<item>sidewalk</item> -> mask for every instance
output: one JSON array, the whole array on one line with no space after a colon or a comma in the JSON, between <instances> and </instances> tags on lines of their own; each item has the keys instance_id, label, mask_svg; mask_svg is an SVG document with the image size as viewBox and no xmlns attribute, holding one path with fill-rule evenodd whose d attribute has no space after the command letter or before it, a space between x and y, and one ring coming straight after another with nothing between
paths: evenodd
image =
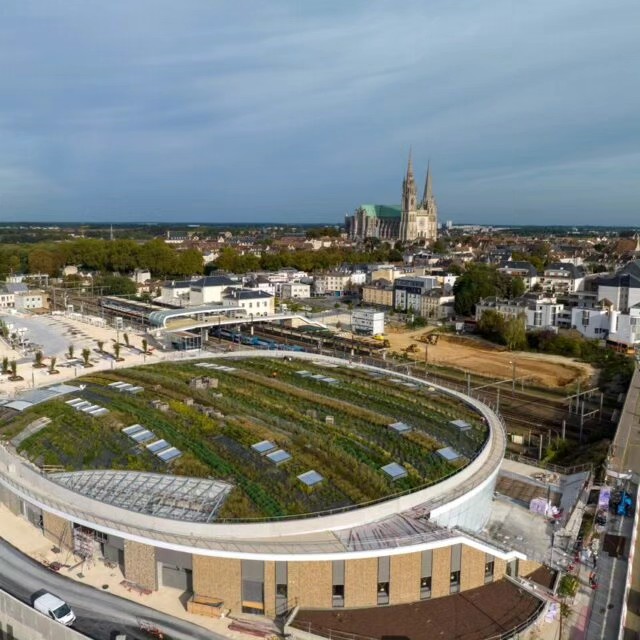
<instances>
[{"instance_id":1,"label":"sidewalk","mask_svg":"<svg viewBox=\"0 0 640 640\"><path fill-rule=\"evenodd\" d=\"M125 578L119 568L111 568L99 561L88 563L78 563L72 552L63 549L56 552L54 543L49 540L27 520L15 515L4 506L0 504L0 536L22 552L44 565L54 562L66 565L57 572L61 575L103 591L108 591L114 595L134 601L167 614L187 621L225 636L233 640L246 640L252 636L228 630L231 618L217 619L188 613L184 607L184 598L180 597L182 592L165 587L148 595L139 595L128 590L119 583Z\"/></svg>"}]
</instances>

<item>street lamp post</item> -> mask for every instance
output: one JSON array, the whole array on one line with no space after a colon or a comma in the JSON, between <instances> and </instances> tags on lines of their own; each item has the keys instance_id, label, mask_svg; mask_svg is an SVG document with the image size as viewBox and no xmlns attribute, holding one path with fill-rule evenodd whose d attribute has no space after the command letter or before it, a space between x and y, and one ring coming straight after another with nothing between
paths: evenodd
<instances>
[{"instance_id":1,"label":"street lamp post","mask_svg":"<svg viewBox=\"0 0 640 640\"><path fill-rule=\"evenodd\" d=\"M512 392L515 393L516 372L516 364L515 360L512 361L508 361L510 362L508 363L512 365Z\"/></svg>"}]
</instances>

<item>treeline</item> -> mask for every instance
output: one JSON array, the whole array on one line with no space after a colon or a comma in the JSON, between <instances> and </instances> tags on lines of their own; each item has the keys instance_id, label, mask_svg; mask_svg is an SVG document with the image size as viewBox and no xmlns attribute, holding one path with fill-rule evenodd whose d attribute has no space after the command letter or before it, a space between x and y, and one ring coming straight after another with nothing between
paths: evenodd
<instances>
[{"instance_id":1,"label":"treeline","mask_svg":"<svg viewBox=\"0 0 640 640\"><path fill-rule=\"evenodd\" d=\"M84 270L108 273L113 272L128 273L137 268L149 269L154 277L175 276L185 276L203 273L202 254L196 250L177 251L161 239L154 239L142 244L130 239L110 240L81 238L77 240L55 243L42 243L28 246L16 245L0 245L0 277L5 277L11 273L43 273L52 276L57 276L64 265L75 265Z\"/></svg>"},{"instance_id":2,"label":"treeline","mask_svg":"<svg viewBox=\"0 0 640 640\"><path fill-rule=\"evenodd\" d=\"M183 277L200 274L204 272L201 252L194 249L179 251L161 239L155 239L142 243L129 239L110 240L81 238L77 240L55 243L41 243L28 246L18 245L0 245L0 280L12 273L42 273L57 277L64 265L75 265L84 270L105 273L128 273L137 268L149 269L153 277ZM372 262L402 261L402 253L384 242L374 249L361 251L347 249L327 248L316 251L309 250L295 251L282 250L277 252L264 250L258 255L250 253L242 254L234 248L223 248L218 258L206 271L222 270L232 273L243 273L260 270L277 270L286 266L309 272L336 268L342 264L362 264Z\"/></svg>"},{"instance_id":3,"label":"treeline","mask_svg":"<svg viewBox=\"0 0 640 640\"><path fill-rule=\"evenodd\" d=\"M315 251L310 250L292 251L284 250L277 252L263 252L259 255L251 254L242 255L236 250L232 248L224 248L211 268L234 273L242 273L260 270L273 271L287 267L309 272L334 269L342 264L364 264L374 262L396 262L402 260L402 253L388 245L384 244L373 250L367 251L356 251L347 249L331 248L322 249Z\"/></svg>"}]
</instances>

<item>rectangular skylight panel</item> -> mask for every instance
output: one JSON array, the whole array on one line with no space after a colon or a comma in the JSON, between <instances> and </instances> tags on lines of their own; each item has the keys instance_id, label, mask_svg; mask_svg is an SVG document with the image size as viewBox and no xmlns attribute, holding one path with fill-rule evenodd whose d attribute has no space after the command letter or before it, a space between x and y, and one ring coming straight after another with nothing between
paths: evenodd
<instances>
[{"instance_id":1,"label":"rectangular skylight panel","mask_svg":"<svg viewBox=\"0 0 640 640\"><path fill-rule=\"evenodd\" d=\"M73 407L74 407L83 402L85 401L80 398L73 398L75 399L68 400L65 404L69 405Z\"/></svg>"},{"instance_id":2,"label":"rectangular skylight panel","mask_svg":"<svg viewBox=\"0 0 640 640\"><path fill-rule=\"evenodd\" d=\"M451 422L449 424L457 429L462 432L471 430L471 425L465 421L460 419L456 419L458 420L449 421Z\"/></svg>"},{"instance_id":3,"label":"rectangular skylight panel","mask_svg":"<svg viewBox=\"0 0 640 640\"><path fill-rule=\"evenodd\" d=\"M84 400L79 403L73 405L75 409L80 411L87 407L91 406L92 403L85 400Z\"/></svg>"},{"instance_id":4,"label":"rectangular skylight panel","mask_svg":"<svg viewBox=\"0 0 640 640\"><path fill-rule=\"evenodd\" d=\"M146 448L153 453L157 453L161 451L170 447L171 446L166 440L160 439L146 446Z\"/></svg>"},{"instance_id":5,"label":"rectangular skylight panel","mask_svg":"<svg viewBox=\"0 0 640 640\"><path fill-rule=\"evenodd\" d=\"M266 455L267 458L277 465L281 464L291 459L292 455L285 451L280 449Z\"/></svg>"},{"instance_id":6,"label":"rectangular skylight panel","mask_svg":"<svg viewBox=\"0 0 640 640\"><path fill-rule=\"evenodd\" d=\"M407 470L402 466L395 462L393 462L381 467L381 470L389 476L393 481L403 478L407 476L408 474Z\"/></svg>"},{"instance_id":7,"label":"rectangular skylight panel","mask_svg":"<svg viewBox=\"0 0 640 640\"><path fill-rule=\"evenodd\" d=\"M462 455L451 447L445 447L445 448L438 449L436 453L446 461L451 462L458 460Z\"/></svg>"},{"instance_id":8,"label":"rectangular skylight panel","mask_svg":"<svg viewBox=\"0 0 640 640\"><path fill-rule=\"evenodd\" d=\"M156 454L158 458L167 463L181 456L182 452L175 447L171 447L167 449L160 452Z\"/></svg>"},{"instance_id":9,"label":"rectangular skylight panel","mask_svg":"<svg viewBox=\"0 0 640 640\"><path fill-rule=\"evenodd\" d=\"M117 382L113 382L108 385L110 387L118 387L125 383L122 381L115 381Z\"/></svg>"},{"instance_id":10,"label":"rectangular skylight panel","mask_svg":"<svg viewBox=\"0 0 640 640\"><path fill-rule=\"evenodd\" d=\"M100 417L108 414L109 412L110 411L106 408L102 407L93 412L92 415L96 417Z\"/></svg>"},{"instance_id":11,"label":"rectangular skylight panel","mask_svg":"<svg viewBox=\"0 0 640 640\"><path fill-rule=\"evenodd\" d=\"M137 433L142 431L146 429L141 425L137 423L132 425L131 425L122 429L122 432L129 436L131 436L136 433Z\"/></svg>"},{"instance_id":12,"label":"rectangular skylight panel","mask_svg":"<svg viewBox=\"0 0 640 640\"><path fill-rule=\"evenodd\" d=\"M119 387L118 388L119 391L124 391L128 390L134 386L135 385L133 385L129 383L125 383Z\"/></svg>"},{"instance_id":13,"label":"rectangular skylight panel","mask_svg":"<svg viewBox=\"0 0 640 640\"><path fill-rule=\"evenodd\" d=\"M411 431L412 427L403 422L397 422L392 424L388 425L390 429L394 430L398 433L407 433Z\"/></svg>"},{"instance_id":14,"label":"rectangular skylight panel","mask_svg":"<svg viewBox=\"0 0 640 640\"><path fill-rule=\"evenodd\" d=\"M263 440L263 441L256 443L252 445L252 449L262 455L273 451L277 449L277 445L272 442L267 440Z\"/></svg>"},{"instance_id":15,"label":"rectangular skylight panel","mask_svg":"<svg viewBox=\"0 0 640 640\"><path fill-rule=\"evenodd\" d=\"M314 486L322 482L324 478L321 474L314 470L311 470L297 476L297 478L307 486L310 487Z\"/></svg>"},{"instance_id":16,"label":"rectangular skylight panel","mask_svg":"<svg viewBox=\"0 0 640 640\"><path fill-rule=\"evenodd\" d=\"M135 394L142 392L144 389L144 387L140 386L135 386L126 390L128 393Z\"/></svg>"},{"instance_id":17,"label":"rectangular skylight panel","mask_svg":"<svg viewBox=\"0 0 640 640\"><path fill-rule=\"evenodd\" d=\"M147 429L143 429L143 430L130 436L133 440L139 443L144 443L149 441L155 438L155 434L151 431Z\"/></svg>"}]
</instances>

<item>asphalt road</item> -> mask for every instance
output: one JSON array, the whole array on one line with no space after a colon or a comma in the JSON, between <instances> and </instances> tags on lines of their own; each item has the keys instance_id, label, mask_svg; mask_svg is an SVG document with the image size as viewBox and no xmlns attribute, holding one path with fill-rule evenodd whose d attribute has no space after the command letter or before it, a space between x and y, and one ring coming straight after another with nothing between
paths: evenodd
<instances>
[{"instance_id":1,"label":"asphalt road","mask_svg":"<svg viewBox=\"0 0 640 640\"><path fill-rule=\"evenodd\" d=\"M60 575L46 568L23 554L3 540L0 540L0 588L27 604L31 604L31 596L36 592L43 589L53 593L67 602L77 616L77 620L73 627L80 632L98 640L111 640L117 631L137 640L149 640L150 636L139 631L139 619L151 622L165 634L165 640L225 640L223 636L136 603L93 588Z\"/></svg>"}]
</instances>

